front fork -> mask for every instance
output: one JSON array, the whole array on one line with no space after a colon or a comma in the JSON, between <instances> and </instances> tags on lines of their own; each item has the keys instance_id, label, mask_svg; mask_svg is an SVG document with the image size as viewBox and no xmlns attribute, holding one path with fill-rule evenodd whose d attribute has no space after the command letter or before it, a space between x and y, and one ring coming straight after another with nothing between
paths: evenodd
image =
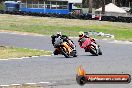
<instances>
[{"instance_id":1,"label":"front fork","mask_svg":"<svg viewBox=\"0 0 132 88\"><path fill-rule=\"evenodd\" d=\"M90 43L94 46L95 46L98 51L98 45L93 42Z\"/></svg>"}]
</instances>

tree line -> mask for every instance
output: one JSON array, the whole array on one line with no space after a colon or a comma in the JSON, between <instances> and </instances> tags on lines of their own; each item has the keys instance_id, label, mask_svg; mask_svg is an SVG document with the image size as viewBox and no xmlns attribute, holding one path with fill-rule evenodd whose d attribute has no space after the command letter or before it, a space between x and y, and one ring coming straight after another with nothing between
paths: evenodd
<instances>
[{"instance_id":1,"label":"tree line","mask_svg":"<svg viewBox=\"0 0 132 88\"><path fill-rule=\"evenodd\" d=\"M113 3L118 6L121 7L131 7L132 5L132 0L82 0L82 7L86 8L87 7L88 7L91 3L94 8L98 8L102 6L103 3L108 4L109 3Z\"/></svg>"},{"instance_id":2,"label":"tree line","mask_svg":"<svg viewBox=\"0 0 132 88\"><path fill-rule=\"evenodd\" d=\"M102 7L102 14L104 14L105 10L105 5L109 3L112 3L118 6L119 7L131 7L132 9L132 0L83 0L82 3L82 7L85 8L89 8L89 13L92 13L92 8L98 9L96 8Z\"/></svg>"}]
</instances>

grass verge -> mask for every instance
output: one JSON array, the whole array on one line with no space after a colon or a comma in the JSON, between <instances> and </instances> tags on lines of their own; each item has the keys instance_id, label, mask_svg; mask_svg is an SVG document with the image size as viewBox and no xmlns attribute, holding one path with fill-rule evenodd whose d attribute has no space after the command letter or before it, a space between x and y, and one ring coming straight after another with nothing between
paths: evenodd
<instances>
[{"instance_id":1,"label":"grass verge","mask_svg":"<svg viewBox=\"0 0 132 88\"><path fill-rule=\"evenodd\" d=\"M18 58L25 57L38 56L51 55L51 52L50 51L38 50L31 49L25 48L20 48L10 47L4 46L0 46L0 59L7 59Z\"/></svg>"},{"instance_id":2,"label":"grass verge","mask_svg":"<svg viewBox=\"0 0 132 88\"><path fill-rule=\"evenodd\" d=\"M3 87L6 88L44 88L42 87L41 86L36 84L37 85L33 85L23 84L22 85L16 86L12 86L12 85L8 87Z\"/></svg>"},{"instance_id":3,"label":"grass verge","mask_svg":"<svg viewBox=\"0 0 132 88\"><path fill-rule=\"evenodd\" d=\"M12 86L6 86L1 88L44 88L38 85L22 85L18 86L20 85L16 86L10 85Z\"/></svg>"},{"instance_id":4,"label":"grass verge","mask_svg":"<svg viewBox=\"0 0 132 88\"><path fill-rule=\"evenodd\" d=\"M0 30L7 30L14 31L25 32L36 33L46 35L50 35L54 34L58 31L60 31L69 36L78 36L78 32L81 31L91 31L102 32L115 35L115 39L120 40L127 40L132 41L132 23L127 23L111 22L101 21L87 20L69 19L56 18L40 17L25 16L13 15L0 15Z\"/></svg>"}]
</instances>

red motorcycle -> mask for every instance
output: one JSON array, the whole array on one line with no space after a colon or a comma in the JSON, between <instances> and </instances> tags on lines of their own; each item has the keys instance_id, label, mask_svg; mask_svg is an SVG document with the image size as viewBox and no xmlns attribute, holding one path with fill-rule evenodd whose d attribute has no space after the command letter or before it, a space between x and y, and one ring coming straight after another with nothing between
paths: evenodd
<instances>
[{"instance_id":1,"label":"red motorcycle","mask_svg":"<svg viewBox=\"0 0 132 88\"><path fill-rule=\"evenodd\" d=\"M78 40L80 47L85 49L85 52L89 52L94 55L99 56L97 55L102 55L102 52L99 45L97 45L94 39L88 38L81 38L83 39L79 39L79 42Z\"/></svg>"}]
</instances>

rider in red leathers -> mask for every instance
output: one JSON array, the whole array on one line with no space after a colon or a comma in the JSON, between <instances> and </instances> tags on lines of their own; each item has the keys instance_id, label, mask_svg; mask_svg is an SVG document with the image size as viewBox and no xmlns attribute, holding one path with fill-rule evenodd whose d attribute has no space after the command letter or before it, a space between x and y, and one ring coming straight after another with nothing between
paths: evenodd
<instances>
[{"instance_id":1,"label":"rider in red leathers","mask_svg":"<svg viewBox=\"0 0 132 88\"><path fill-rule=\"evenodd\" d=\"M86 33L83 32L79 32L79 40L78 40L80 47L85 49L85 52L87 52L85 45L84 47L83 44L86 40L87 39L89 39L92 45L93 45L97 48L95 49L98 49L98 45L96 43L94 39L84 34Z\"/></svg>"}]
</instances>

